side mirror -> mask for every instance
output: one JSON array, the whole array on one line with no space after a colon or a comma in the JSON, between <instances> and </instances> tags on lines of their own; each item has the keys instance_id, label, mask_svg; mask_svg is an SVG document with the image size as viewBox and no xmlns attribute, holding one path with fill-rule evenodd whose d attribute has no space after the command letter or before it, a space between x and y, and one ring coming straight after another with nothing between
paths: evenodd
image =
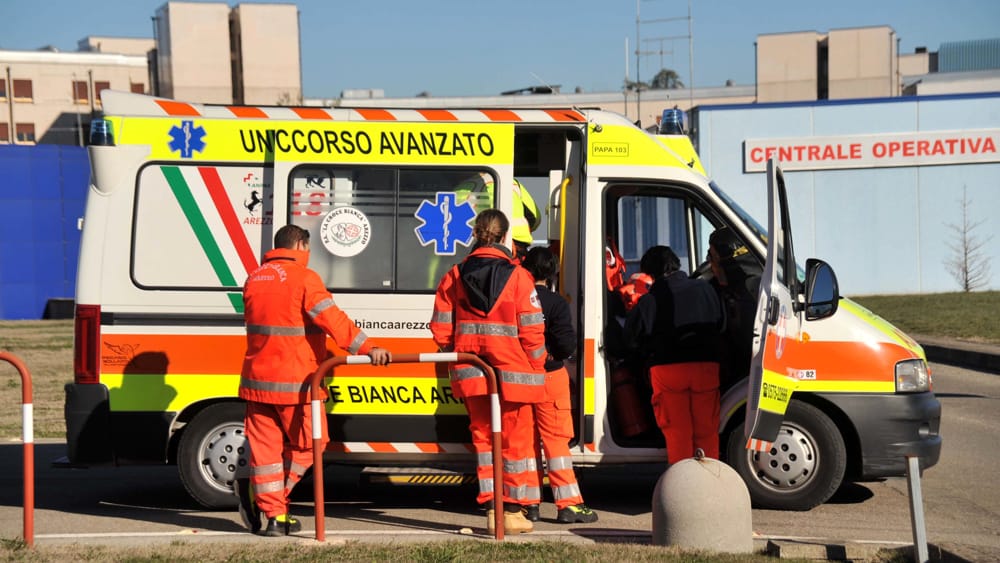
<instances>
[{"instance_id":1,"label":"side mirror","mask_svg":"<svg viewBox=\"0 0 1000 563\"><path fill-rule=\"evenodd\" d=\"M806 293L805 316L806 320L818 320L832 316L837 310L839 303L839 289L835 273L830 265L821 260L809 258L806 263Z\"/></svg>"}]
</instances>

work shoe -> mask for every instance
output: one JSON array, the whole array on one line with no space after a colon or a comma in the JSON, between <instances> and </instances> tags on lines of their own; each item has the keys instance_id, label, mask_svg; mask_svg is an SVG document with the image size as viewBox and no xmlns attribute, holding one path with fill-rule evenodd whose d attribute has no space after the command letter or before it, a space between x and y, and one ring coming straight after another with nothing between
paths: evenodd
<instances>
[{"instance_id":1,"label":"work shoe","mask_svg":"<svg viewBox=\"0 0 1000 563\"><path fill-rule=\"evenodd\" d=\"M262 528L261 519L261 513L255 502L253 489L250 480L246 478L234 480L233 485L234 491L238 499L238 506L239 514L244 524L252 533L256 534L260 532Z\"/></svg>"},{"instance_id":2,"label":"work shoe","mask_svg":"<svg viewBox=\"0 0 1000 563\"><path fill-rule=\"evenodd\" d=\"M585 504L581 504L569 506L558 511L557 520L560 523L590 523L598 521L598 514L590 509Z\"/></svg>"},{"instance_id":3,"label":"work shoe","mask_svg":"<svg viewBox=\"0 0 1000 563\"><path fill-rule=\"evenodd\" d=\"M524 515L526 519L532 522L536 522L540 520L540 506L537 504L530 505L525 505L521 507Z\"/></svg>"},{"instance_id":4,"label":"work shoe","mask_svg":"<svg viewBox=\"0 0 1000 563\"><path fill-rule=\"evenodd\" d=\"M526 519L519 506L516 512L509 512L505 509L504 516L504 527L505 533L510 534L528 533L533 531L533 525L530 521ZM495 530L494 517L495 511L491 509L487 511L487 530L489 534L495 534Z\"/></svg>"},{"instance_id":5,"label":"work shoe","mask_svg":"<svg viewBox=\"0 0 1000 563\"><path fill-rule=\"evenodd\" d=\"M284 514L269 518L267 526L264 532L264 536L277 537L287 535L301 531L301 523L296 519L287 514Z\"/></svg>"}]
</instances>

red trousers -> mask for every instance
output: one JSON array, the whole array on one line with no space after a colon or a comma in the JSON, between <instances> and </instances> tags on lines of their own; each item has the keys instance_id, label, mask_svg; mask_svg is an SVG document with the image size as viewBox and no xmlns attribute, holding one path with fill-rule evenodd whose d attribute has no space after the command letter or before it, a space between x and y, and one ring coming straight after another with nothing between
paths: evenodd
<instances>
[{"instance_id":1,"label":"red trousers","mask_svg":"<svg viewBox=\"0 0 1000 563\"><path fill-rule=\"evenodd\" d=\"M505 504L537 504L540 500L540 489L534 482L537 478L537 470L532 443L534 436L530 404L509 402L500 400L502 430L503 484L503 500ZM481 395L463 398L469 415L472 443L477 455L477 475L479 484L478 503L482 504L494 499L494 491L490 395Z\"/></svg>"},{"instance_id":2,"label":"red trousers","mask_svg":"<svg viewBox=\"0 0 1000 563\"><path fill-rule=\"evenodd\" d=\"M251 480L257 505L269 518L288 513L288 496L313 461L311 412L309 404L299 405L275 405L247 401L245 420L245 430L250 449ZM321 417L322 433L321 447L325 449L328 438L326 415Z\"/></svg>"},{"instance_id":3,"label":"red trousers","mask_svg":"<svg viewBox=\"0 0 1000 563\"><path fill-rule=\"evenodd\" d=\"M550 485L555 503L558 509L584 503L572 464L572 455L568 446L569 441L573 436L573 425L568 371L565 367L546 373L545 383L546 401L532 404L535 423L536 437L533 443L536 460L541 460L541 449L544 448ZM533 485L541 491L541 467L538 468Z\"/></svg>"},{"instance_id":4,"label":"red trousers","mask_svg":"<svg viewBox=\"0 0 1000 563\"><path fill-rule=\"evenodd\" d=\"M652 389L652 405L657 422L665 438L669 465L694 456L696 448L701 448L707 457L717 459L719 455L720 398L719 391L719 365L713 362L691 362L687 363L657 365L649 369Z\"/></svg>"}]
</instances>

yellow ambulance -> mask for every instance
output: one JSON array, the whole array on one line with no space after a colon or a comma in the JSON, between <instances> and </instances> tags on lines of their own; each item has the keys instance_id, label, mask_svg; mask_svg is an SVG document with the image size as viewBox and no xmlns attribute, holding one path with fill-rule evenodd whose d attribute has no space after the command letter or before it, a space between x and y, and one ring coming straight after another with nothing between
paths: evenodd
<instances>
[{"instance_id":1,"label":"yellow ambulance","mask_svg":"<svg viewBox=\"0 0 1000 563\"><path fill-rule=\"evenodd\" d=\"M675 249L686 271L707 276L704 262L710 232L724 225L735 230L764 270L755 340L756 360L743 379L723 391L720 433L723 456L744 477L756 507L806 510L827 500L842 482L905 474L907 456L918 456L924 469L938 462L940 411L921 346L884 321L840 295L831 267L816 259L796 268L780 169L769 173L770 226L759 225L704 174L687 137L651 136L615 112L575 109L424 109L230 106L196 104L121 92L102 92L103 117L93 122L89 154L92 172L82 229L76 300L73 382L66 385L67 460L75 466L106 464L175 464L190 495L207 507L235 506L230 483L247 460L237 388L245 344L241 287L283 224L297 224L312 233L311 267L320 274L342 309L366 332L396 353L435 352L428 327L437 281L469 251L472 218L483 208L511 209L511 190L467 192L471 178L544 187L547 236L535 243L558 247L561 264L559 291L569 300L578 336L578 352L573 362L574 462L581 467L665 462L663 436L651 421L643 387L617 377L607 332L618 322L606 278L608 247L616 247L632 271L645 248L661 243ZM452 395L445 365L413 363L379 369L363 365L340 366L326 383L330 392L328 461L377 468L472 469L474 462L463 404Z\"/></svg>"}]
</instances>

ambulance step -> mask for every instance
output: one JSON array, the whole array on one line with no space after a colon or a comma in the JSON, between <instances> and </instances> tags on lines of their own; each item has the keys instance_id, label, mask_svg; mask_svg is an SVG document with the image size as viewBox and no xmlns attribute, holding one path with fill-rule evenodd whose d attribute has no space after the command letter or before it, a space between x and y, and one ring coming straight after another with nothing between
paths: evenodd
<instances>
[{"instance_id":1,"label":"ambulance step","mask_svg":"<svg viewBox=\"0 0 1000 563\"><path fill-rule=\"evenodd\" d=\"M476 483L477 479L475 474L440 468L408 467L365 467L361 473L361 479L363 483L372 484L383 484L417 486L458 486Z\"/></svg>"}]
</instances>

